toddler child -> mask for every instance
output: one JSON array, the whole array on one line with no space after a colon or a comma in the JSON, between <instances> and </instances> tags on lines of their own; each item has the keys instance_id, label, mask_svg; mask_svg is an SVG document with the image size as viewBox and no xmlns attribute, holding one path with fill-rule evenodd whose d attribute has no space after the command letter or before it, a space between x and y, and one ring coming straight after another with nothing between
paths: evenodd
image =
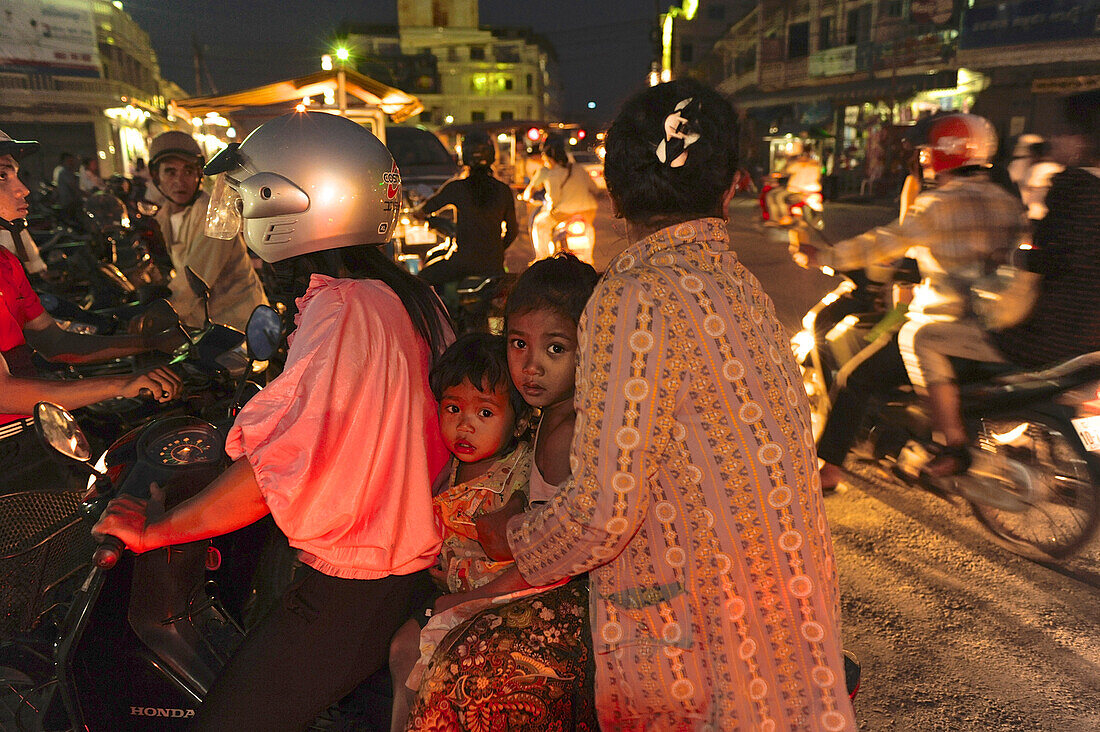
<instances>
[{"instance_id":1,"label":"toddler child","mask_svg":"<svg viewBox=\"0 0 1100 732\"><path fill-rule=\"evenodd\" d=\"M441 355L429 376L429 384L439 404L439 422L443 440L453 457L433 486L433 504L443 539L438 569L431 570L439 585L445 589L427 599L426 605L399 629L391 642L390 666L394 689L393 729L404 729L409 693L406 686L420 652L422 630L430 616L469 602L528 587L510 562L489 558L478 542L475 519L482 514L502 510L505 519L524 510L526 484L530 468L531 452L529 443L517 439L525 431L529 410L510 380L504 338L486 333L474 333L461 336Z\"/></svg>"}]
</instances>

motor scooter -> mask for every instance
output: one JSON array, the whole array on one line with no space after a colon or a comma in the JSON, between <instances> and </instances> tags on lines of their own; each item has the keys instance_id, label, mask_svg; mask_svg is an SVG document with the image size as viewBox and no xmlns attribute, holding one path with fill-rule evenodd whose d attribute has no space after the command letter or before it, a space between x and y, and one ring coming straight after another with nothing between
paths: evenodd
<instances>
[{"instance_id":1,"label":"motor scooter","mask_svg":"<svg viewBox=\"0 0 1100 732\"><path fill-rule=\"evenodd\" d=\"M787 198L791 221L790 227L808 226L817 231L823 231L825 227L823 197L820 191L787 194ZM761 208L762 218L766 223L772 220L767 204L767 196L770 191L786 185L788 177L772 174L763 181L760 189L759 204Z\"/></svg>"},{"instance_id":2,"label":"motor scooter","mask_svg":"<svg viewBox=\"0 0 1100 732\"><path fill-rule=\"evenodd\" d=\"M893 391L888 398L872 405L857 444L885 474L964 502L994 541L1014 552L1035 560L1058 560L1071 556L1094 536L1100 523L1100 355L1098 351L1040 370L1025 370L1008 365L961 361L955 363L972 464L964 474L930 483L920 478L920 468L931 458L932 422L922 400L908 384ZM888 294L894 284L920 281L914 265L904 268L901 278L869 277L862 271L841 273L842 282L804 316L802 330L792 338L792 347L801 366L817 438L830 411L840 370L875 338L888 338L905 322L904 309L893 305Z\"/></svg>"},{"instance_id":3,"label":"motor scooter","mask_svg":"<svg viewBox=\"0 0 1100 732\"><path fill-rule=\"evenodd\" d=\"M70 414L55 405L41 402L34 411L38 434L57 453L89 473L92 483L82 501L71 495L49 497L53 520L42 522L40 495L21 495L25 511L12 515L10 500L5 506L7 521L18 526L38 522L17 543L32 547L0 557L0 578L21 577L32 600L49 592L52 598L32 620L0 643L0 728L24 730L182 730L225 661L243 637L240 608L234 612L222 599L248 583L255 565L257 532L249 526L221 541L201 541L136 555L123 553L118 542L109 538L96 547L89 530L112 498L123 493L147 498L153 480L163 487L168 508L195 494L220 473L227 463L223 447L225 423L220 428L197 417L184 415L160 418L121 437L92 465L92 454L87 437ZM268 306L258 306L246 328L250 364L269 359L282 337L282 318ZM6 572L39 556L84 556L83 564L54 585L34 583L33 566L20 572ZM242 374L234 406L256 390L246 388L248 369ZM59 597L65 587L73 590L70 598Z\"/></svg>"}]
</instances>

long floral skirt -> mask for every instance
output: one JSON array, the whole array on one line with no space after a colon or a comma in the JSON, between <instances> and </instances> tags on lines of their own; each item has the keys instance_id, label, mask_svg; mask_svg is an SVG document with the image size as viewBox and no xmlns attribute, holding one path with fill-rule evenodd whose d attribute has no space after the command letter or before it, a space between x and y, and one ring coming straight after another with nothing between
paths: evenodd
<instances>
[{"instance_id":1,"label":"long floral skirt","mask_svg":"<svg viewBox=\"0 0 1100 732\"><path fill-rule=\"evenodd\" d=\"M454 629L441 641L421 682L407 729L419 732L504 732L509 730L598 731L594 707L594 666L589 621L589 605L587 577L579 577L561 586L496 607L486 609Z\"/></svg>"}]
</instances>

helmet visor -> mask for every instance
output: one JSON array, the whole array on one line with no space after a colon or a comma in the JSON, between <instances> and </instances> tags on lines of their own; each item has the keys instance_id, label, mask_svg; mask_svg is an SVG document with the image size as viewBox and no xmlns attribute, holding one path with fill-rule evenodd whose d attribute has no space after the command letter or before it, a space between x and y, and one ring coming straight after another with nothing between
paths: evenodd
<instances>
[{"instance_id":1,"label":"helmet visor","mask_svg":"<svg viewBox=\"0 0 1100 732\"><path fill-rule=\"evenodd\" d=\"M242 200L239 192L228 183L226 173L222 172L215 177L215 182L207 212L205 227L205 233L208 237L227 240L234 238L241 231L242 219Z\"/></svg>"}]
</instances>

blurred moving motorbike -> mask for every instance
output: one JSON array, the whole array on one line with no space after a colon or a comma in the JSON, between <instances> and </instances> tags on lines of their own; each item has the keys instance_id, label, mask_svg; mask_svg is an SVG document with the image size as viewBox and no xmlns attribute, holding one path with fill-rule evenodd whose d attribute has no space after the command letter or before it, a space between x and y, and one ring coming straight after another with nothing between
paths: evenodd
<instances>
[{"instance_id":1,"label":"blurred moving motorbike","mask_svg":"<svg viewBox=\"0 0 1100 732\"><path fill-rule=\"evenodd\" d=\"M873 405L862 429L862 445L871 459L888 473L912 485L921 485L945 496L961 498L997 543L1023 556L1038 560L1057 560L1071 556L1091 539L1100 524L1100 352L1084 355L1040 371L1028 371L1008 365L961 361L956 362L972 464L966 473L931 484L923 484L918 473L929 458L933 437L930 417L911 385L897 389L883 402ZM892 285L920 281L914 265L899 268L895 277L870 277L863 271L838 273L844 280L804 316L803 329L792 338L792 347L801 368L812 411L815 439L819 436L832 404L838 372L872 340L891 337L905 320L904 309L891 300Z\"/></svg>"},{"instance_id":2,"label":"blurred moving motorbike","mask_svg":"<svg viewBox=\"0 0 1100 732\"><path fill-rule=\"evenodd\" d=\"M789 213L791 222L785 226L792 228L807 226L817 231L823 231L825 226L823 215L824 208L822 192L818 191L795 193L788 192L787 197ZM766 223L772 220L767 204L767 196L769 192L779 187L785 187L789 177L773 173L763 180L760 190L759 203L761 208L762 218Z\"/></svg>"}]
</instances>

